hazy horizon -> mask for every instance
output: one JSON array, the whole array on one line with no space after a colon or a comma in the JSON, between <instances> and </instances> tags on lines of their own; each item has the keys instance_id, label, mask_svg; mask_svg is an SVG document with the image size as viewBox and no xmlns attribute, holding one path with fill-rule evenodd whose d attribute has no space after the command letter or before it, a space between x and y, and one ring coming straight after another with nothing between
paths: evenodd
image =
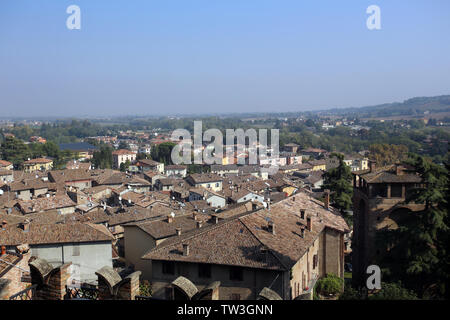
<instances>
[{"instance_id":1,"label":"hazy horizon","mask_svg":"<svg viewBox=\"0 0 450 320\"><path fill-rule=\"evenodd\" d=\"M444 0L430 1L347 1L343 3L322 0L303 3L292 0L282 2L263 0L257 2L200 0L163 2L159 1L114 1L20 1L4 0L0 5L0 118L83 117L152 116L214 114L298 112L369 106L402 101L415 97L444 95L450 93L450 42L441 37L450 33L450 2ZM373 3L381 8L381 30L368 30L366 26L366 8ZM81 8L81 30L69 30L66 26L66 8L74 3Z\"/></svg>"}]
</instances>

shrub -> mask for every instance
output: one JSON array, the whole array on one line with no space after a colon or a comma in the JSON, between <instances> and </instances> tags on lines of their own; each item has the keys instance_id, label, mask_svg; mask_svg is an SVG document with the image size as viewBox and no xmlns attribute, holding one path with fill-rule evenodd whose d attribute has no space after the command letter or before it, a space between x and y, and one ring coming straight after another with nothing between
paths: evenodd
<instances>
[{"instance_id":1,"label":"shrub","mask_svg":"<svg viewBox=\"0 0 450 320\"><path fill-rule=\"evenodd\" d=\"M363 299L363 298L359 292L355 289L349 285L344 287L344 292L339 296L339 300L359 300Z\"/></svg>"},{"instance_id":2,"label":"shrub","mask_svg":"<svg viewBox=\"0 0 450 320\"><path fill-rule=\"evenodd\" d=\"M144 280L144 281L140 283L139 294L139 295L144 296L151 296L152 294L152 290L150 282L148 280Z\"/></svg>"},{"instance_id":3,"label":"shrub","mask_svg":"<svg viewBox=\"0 0 450 320\"><path fill-rule=\"evenodd\" d=\"M318 293L324 296L336 295L337 294L341 293L343 290L343 279L333 274L327 274L326 276L318 280L315 288L317 292Z\"/></svg>"},{"instance_id":4,"label":"shrub","mask_svg":"<svg viewBox=\"0 0 450 320\"><path fill-rule=\"evenodd\" d=\"M396 283L381 283L381 290L374 294L369 296L369 300L416 300L418 299L414 292L410 291L402 286L400 282Z\"/></svg>"}]
</instances>

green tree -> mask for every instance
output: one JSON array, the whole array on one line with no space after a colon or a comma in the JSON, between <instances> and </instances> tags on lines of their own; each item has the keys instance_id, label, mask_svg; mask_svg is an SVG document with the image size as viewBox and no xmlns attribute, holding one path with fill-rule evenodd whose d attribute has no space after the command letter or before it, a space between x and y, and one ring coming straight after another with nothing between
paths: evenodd
<instances>
[{"instance_id":1,"label":"green tree","mask_svg":"<svg viewBox=\"0 0 450 320\"><path fill-rule=\"evenodd\" d=\"M96 169L111 169L113 164L112 151L113 151L111 147L107 145L102 145L99 150L94 152L92 160L92 163Z\"/></svg>"},{"instance_id":2,"label":"green tree","mask_svg":"<svg viewBox=\"0 0 450 320\"><path fill-rule=\"evenodd\" d=\"M341 211L348 224L352 225L351 224L351 220L345 212L350 209L352 204L353 189L352 184L352 176L350 168L345 164L343 154L333 153L332 152L331 157L336 157L339 161L338 166L327 171L324 175L324 181L323 188L331 190L330 197L330 201L334 207Z\"/></svg>"},{"instance_id":3,"label":"green tree","mask_svg":"<svg viewBox=\"0 0 450 320\"><path fill-rule=\"evenodd\" d=\"M381 290L372 295L367 298L370 300L416 300L418 299L415 293L403 287L400 282L396 283L389 283L381 282Z\"/></svg>"},{"instance_id":4,"label":"green tree","mask_svg":"<svg viewBox=\"0 0 450 320\"><path fill-rule=\"evenodd\" d=\"M406 160L407 156L408 148L403 145L377 144L374 144L369 147L370 154L372 158L376 161L377 165L382 166L393 164L401 161Z\"/></svg>"},{"instance_id":5,"label":"green tree","mask_svg":"<svg viewBox=\"0 0 450 320\"><path fill-rule=\"evenodd\" d=\"M325 296L335 295L340 293L343 292L344 284L344 280L337 276L333 274L326 274L326 276L318 280L315 286L314 290L319 294Z\"/></svg>"},{"instance_id":6,"label":"green tree","mask_svg":"<svg viewBox=\"0 0 450 320\"><path fill-rule=\"evenodd\" d=\"M419 297L428 298L439 298L449 294L448 289L450 264L449 259L449 234L448 202L449 188L448 165L445 167L434 164L430 160L418 155L411 154L407 162L413 166L422 179L422 183L407 192L407 204L412 202L425 205L423 210L409 212L407 217L396 230L385 230L379 234L378 241L385 249L389 249L388 254L380 260L386 267L386 276L393 281L399 280L417 293Z\"/></svg>"},{"instance_id":7,"label":"green tree","mask_svg":"<svg viewBox=\"0 0 450 320\"><path fill-rule=\"evenodd\" d=\"M173 148L176 144L172 142L165 142L158 145L153 146L151 150L151 158L156 161L164 163L165 165L169 165L172 164L171 156L172 150Z\"/></svg>"},{"instance_id":8,"label":"green tree","mask_svg":"<svg viewBox=\"0 0 450 320\"><path fill-rule=\"evenodd\" d=\"M130 160L127 159L126 162L122 162L120 165L120 171L125 172L126 172L131 164Z\"/></svg>"},{"instance_id":9,"label":"green tree","mask_svg":"<svg viewBox=\"0 0 450 320\"><path fill-rule=\"evenodd\" d=\"M136 160L147 159L150 157L148 154L144 153L137 153L136 158Z\"/></svg>"},{"instance_id":10,"label":"green tree","mask_svg":"<svg viewBox=\"0 0 450 320\"><path fill-rule=\"evenodd\" d=\"M0 147L0 151L3 159L13 163L16 167L21 165L27 159L32 157L32 153L27 145L25 145L23 141L14 137L7 137Z\"/></svg>"}]
</instances>

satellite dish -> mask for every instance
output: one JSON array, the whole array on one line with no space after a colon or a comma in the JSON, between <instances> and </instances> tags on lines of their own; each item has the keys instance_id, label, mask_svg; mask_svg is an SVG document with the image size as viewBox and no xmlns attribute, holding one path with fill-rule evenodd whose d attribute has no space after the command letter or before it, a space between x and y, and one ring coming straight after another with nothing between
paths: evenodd
<instances>
[{"instance_id":1,"label":"satellite dish","mask_svg":"<svg viewBox=\"0 0 450 320\"><path fill-rule=\"evenodd\" d=\"M170 212L172 213L170 214L172 218L175 217L175 213L174 212Z\"/></svg>"}]
</instances>

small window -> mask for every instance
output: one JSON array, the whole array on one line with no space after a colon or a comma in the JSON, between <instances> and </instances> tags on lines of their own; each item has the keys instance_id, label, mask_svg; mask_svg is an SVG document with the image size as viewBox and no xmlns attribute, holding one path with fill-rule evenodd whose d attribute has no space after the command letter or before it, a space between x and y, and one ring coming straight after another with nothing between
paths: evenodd
<instances>
[{"instance_id":1,"label":"small window","mask_svg":"<svg viewBox=\"0 0 450 320\"><path fill-rule=\"evenodd\" d=\"M219 183L216 183L216 187L219 187Z\"/></svg>"},{"instance_id":2,"label":"small window","mask_svg":"<svg viewBox=\"0 0 450 320\"><path fill-rule=\"evenodd\" d=\"M230 280L235 281L242 281L243 279L243 272L242 268L238 267L230 267Z\"/></svg>"},{"instance_id":3,"label":"small window","mask_svg":"<svg viewBox=\"0 0 450 320\"><path fill-rule=\"evenodd\" d=\"M199 264L198 269L198 274L199 278L211 278L211 265L207 264Z\"/></svg>"},{"instance_id":4,"label":"small window","mask_svg":"<svg viewBox=\"0 0 450 320\"><path fill-rule=\"evenodd\" d=\"M315 269L317 267L318 263L318 256L317 254L313 256L313 269Z\"/></svg>"},{"instance_id":5,"label":"small window","mask_svg":"<svg viewBox=\"0 0 450 320\"><path fill-rule=\"evenodd\" d=\"M162 272L163 274L167 274L174 275L175 271L175 266L173 262L166 261L162 263Z\"/></svg>"},{"instance_id":6,"label":"small window","mask_svg":"<svg viewBox=\"0 0 450 320\"><path fill-rule=\"evenodd\" d=\"M80 249L79 245L73 245L72 248L72 256L80 256Z\"/></svg>"},{"instance_id":7,"label":"small window","mask_svg":"<svg viewBox=\"0 0 450 320\"><path fill-rule=\"evenodd\" d=\"M392 184L391 187L391 197L396 198L401 198L402 196L402 185L400 184Z\"/></svg>"}]
</instances>

